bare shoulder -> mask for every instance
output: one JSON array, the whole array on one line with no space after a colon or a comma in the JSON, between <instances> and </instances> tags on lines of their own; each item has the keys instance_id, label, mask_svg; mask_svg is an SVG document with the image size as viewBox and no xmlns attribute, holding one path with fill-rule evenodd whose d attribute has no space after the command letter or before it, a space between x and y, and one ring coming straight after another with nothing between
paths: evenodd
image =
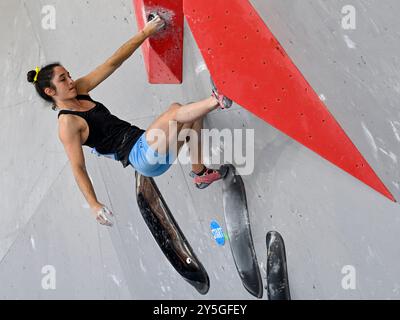
<instances>
[{"instance_id":1,"label":"bare shoulder","mask_svg":"<svg viewBox=\"0 0 400 320\"><path fill-rule=\"evenodd\" d=\"M58 122L59 126L58 127L59 138L63 143L69 141L75 137L80 137L80 133L82 129L82 125L80 120L77 116L69 114L64 114L59 117Z\"/></svg>"},{"instance_id":2,"label":"bare shoulder","mask_svg":"<svg viewBox=\"0 0 400 320\"><path fill-rule=\"evenodd\" d=\"M74 115L67 114L60 116L59 121L59 138L63 145L72 167L73 169L80 168L85 168L85 161L82 147L81 138L82 126L80 122L78 117Z\"/></svg>"}]
</instances>

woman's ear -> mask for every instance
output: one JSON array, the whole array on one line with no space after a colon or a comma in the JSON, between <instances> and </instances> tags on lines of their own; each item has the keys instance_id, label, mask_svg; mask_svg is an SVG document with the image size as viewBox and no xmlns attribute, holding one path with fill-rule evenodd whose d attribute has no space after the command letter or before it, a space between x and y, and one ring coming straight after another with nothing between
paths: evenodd
<instances>
[{"instance_id":1,"label":"woman's ear","mask_svg":"<svg viewBox=\"0 0 400 320\"><path fill-rule=\"evenodd\" d=\"M53 97L56 93L57 92L53 89L48 87L49 88L45 88L44 90L45 94L51 97Z\"/></svg>"}]
</instances>

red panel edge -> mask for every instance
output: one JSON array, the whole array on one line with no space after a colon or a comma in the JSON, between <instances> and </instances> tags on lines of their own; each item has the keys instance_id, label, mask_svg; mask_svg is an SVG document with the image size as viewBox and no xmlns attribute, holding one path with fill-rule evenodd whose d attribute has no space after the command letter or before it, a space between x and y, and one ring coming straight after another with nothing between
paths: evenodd
<instances>
[{"instance_id":1,"label":"red panel edge","mask_svg":"<svg viewBox=\"0 0 400 320\"><path fill-rule=\"evenodd\" d=\"M181 84L183 71L183 46L184 26L183 5L182 0L177 0L173 1L167 0L133 0L133 4L135 11L136 19L139 30L143 29L148 15L152 12L156 12L166 21L167 25L166 29L160 32L154 36L148 39L143 43L142 48L149 83L154 84Z\"/></svg>"}]
</instances>

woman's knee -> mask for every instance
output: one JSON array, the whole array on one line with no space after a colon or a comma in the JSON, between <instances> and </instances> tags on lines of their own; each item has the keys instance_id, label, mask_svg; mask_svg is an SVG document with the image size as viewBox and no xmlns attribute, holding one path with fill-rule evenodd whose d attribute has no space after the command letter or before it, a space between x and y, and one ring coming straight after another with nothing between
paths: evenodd
<instances>
[{"instance_id":1,"label":"woman's knee","mask_svg":"<svg viewBox=\"0 0 400 320\"><path fill-rule=\"evenodd\" d=\"M178 103L174 103L170 105L168 109L169 110L176 110L180 108L181 106L182 108L182 104Z\"/></svg>"},{"instance_id":2,"label":"woman's knee","mask_svg":"<svg viewBox=\"0 0 400 320\"><path fill-rule=\"evenodd\" d=\"M177 121L177 117L176 116L178 111L182 106L182 105L178 103L175 103L171 104L167 111L168 117L169 119Z\"/></svg>"}]
</instances>

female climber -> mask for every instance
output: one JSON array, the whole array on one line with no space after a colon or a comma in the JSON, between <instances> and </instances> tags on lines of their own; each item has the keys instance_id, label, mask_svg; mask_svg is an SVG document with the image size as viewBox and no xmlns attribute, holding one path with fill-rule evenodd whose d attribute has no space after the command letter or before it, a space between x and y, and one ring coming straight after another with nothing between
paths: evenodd
<instances>
[{"instance_id":1,"label":"female climber","mask_svg":"<svg viewBox=\"0 0 400 320\"><path fill-rule=\"evenodd\" d=\"M53 110L59 110L58 120L59 138L63 145L71 166L76 182L87 201L96 220L102 225L113 226L109 218L113 214L107 207L98 201L86 169L82 146L87 146L99 154L104 155L113 155L114 159L120 161L124 167L131 165L140 173L145 176L152 177L160 176L167 171L175 160L172 150L179 152L185 141L178 141L177 136L185 129L198 134L197 145L192 146L190 136L186 140L189 144L192 167L191 175L197 188L204 189L212 183L223 178L223 171L210 169L203 164L201 142L201 130L203 126L203 119L206 114L219 107L228 108L232 105L232 101L220 94L214 85L211 97L202 101L183 106L177 103L173 104L148 127L146 131L117 118L102 103L92 100L88 93L105 80L115 71L138 49L145 40L163 29L164 21L158 16L147 23L144 28L115 52L112 56L90 73L74 81L67 70L60 63L53 63L29 72L27 76L29 82L33 83L39 96L49 102L53 103ZM163 135L155 134L161 131Z\"/></svg>"}]
</instances>

